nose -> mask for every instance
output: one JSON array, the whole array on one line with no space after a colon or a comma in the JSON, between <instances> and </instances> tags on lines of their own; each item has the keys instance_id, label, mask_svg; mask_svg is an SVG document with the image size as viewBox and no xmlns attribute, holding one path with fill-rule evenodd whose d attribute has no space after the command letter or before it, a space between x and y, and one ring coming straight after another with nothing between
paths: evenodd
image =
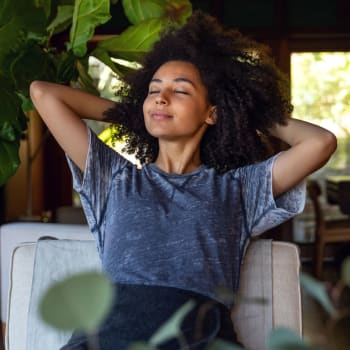
<instances>
[{"instance_id":1,"label":"nose","mask_svg":"<svg viewBox=\"0 0 350 350\"><path fill-rule=\"evenodd\" d=\"M168 104L168 100L166 95L162 92L159 92L161 93L157 93L159 94L157 95L155 100L156 104L163 105L164 105Z\"/></svg>"}]
</instances>

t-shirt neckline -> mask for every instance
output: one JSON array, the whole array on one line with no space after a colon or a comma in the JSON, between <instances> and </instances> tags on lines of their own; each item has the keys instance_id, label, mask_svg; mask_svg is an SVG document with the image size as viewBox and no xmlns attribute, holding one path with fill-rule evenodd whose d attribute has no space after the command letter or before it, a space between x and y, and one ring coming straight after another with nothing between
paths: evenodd
<instances>
[{"instance_id":1,"label":"t-shirt neckline","mask_svg":"<svg viewBox=\"0 0 350 350\"><path fill-rule=\"evenodd\" d=\"M153 171L154 171L164 176L171 177L177 177L179 178L190 177L199 173L204 169L206 168L206 165L202 164L196 169L193 171L189 173L182 174L172 173L168 173L164 171L157 167L158 166L154 163L149 163L147 166Z\"/></svg>"}]
</instances>

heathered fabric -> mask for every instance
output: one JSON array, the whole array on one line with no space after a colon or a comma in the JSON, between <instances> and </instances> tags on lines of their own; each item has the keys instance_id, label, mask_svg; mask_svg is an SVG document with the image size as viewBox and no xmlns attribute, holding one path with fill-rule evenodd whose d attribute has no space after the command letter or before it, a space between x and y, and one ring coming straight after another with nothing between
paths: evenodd
<instances>
[{"instance_id":1,"label":"heathered fabric","mask_svg":"<svg viewBox=\"0 0 350 350\"><path fill-rule=\"evenodd\" d=\"M275 200L272 194L272 166L276 156L260 163L239 168L219 175L214 169L202 165L193 173L181 175L164 173L153 164L143 165L141 170L100 141L93 132L89 129L89 149L85 172L81 172L72 161L68 160L73 176L74 189L79 193L89 226L96 240L103 268L114 283L154 285L180 288L199 293L222 302L217 292L219 286L234 291L238 288L240 266L245 247L251 235L257 235L287 220L303 210L305 199L305 187L302 183Z\"/></svg>"}]
</instances>

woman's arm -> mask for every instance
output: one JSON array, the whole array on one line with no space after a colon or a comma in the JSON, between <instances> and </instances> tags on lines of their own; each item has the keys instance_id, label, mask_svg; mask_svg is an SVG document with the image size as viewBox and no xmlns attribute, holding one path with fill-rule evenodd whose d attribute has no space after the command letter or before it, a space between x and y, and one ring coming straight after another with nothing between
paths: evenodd
<instances>
[{"instance_id":1,"label":"woman's arm","mask_svg":"<svg viewBox=\"0 0 350 350\"><path fill-rule=\"evenodd\" d=\"M63 149L80 169L84 171L88 149L88 138L86 126L82 118L86 118L96 120L103 120L103 112L114 105L113 101L107 100L67 86L47 82L37 81L33 81L30 87L30 92L31 98L38 112L49 129L57 141Z\"/></svg>"},{"instance_id":2,"label":"woman's arm","mask_svg":"<svg viewBox=\"0 0 350 350\"><path fill-rule=\"evenodd\" d=\"M273 169L273 192L275 197L285 192L298 183L304 178L325 164L336 149L337 145L337 141L335 135L329 131L316 125L303 121L295 119L289 119L286 125L276 125L269 130L272 135L284 141L292 147L282 153L275 161Z\"/></svg>"}]
</instances>

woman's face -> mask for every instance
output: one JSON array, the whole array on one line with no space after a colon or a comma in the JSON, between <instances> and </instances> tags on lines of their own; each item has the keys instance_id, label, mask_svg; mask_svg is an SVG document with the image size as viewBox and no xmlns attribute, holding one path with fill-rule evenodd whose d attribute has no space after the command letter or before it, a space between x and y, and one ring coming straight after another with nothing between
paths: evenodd
<instances>
[{"instance_id":1,"label":"woman's face","mask_svg":"<svg viewBox=\"0 0 350 350\"><path fill-rule=\"evenodd\" d=\"M171 61L162 65L155 73L149 85L148 95L144 101L143 108L144 117L146 128L151 135L158 138L171 141L178 140L185 140L197 136L202 136L209 125L215 124L215 108L208 101L207 91L201 80L198 69L191 63L183 61Z\"/></svg>"}]
</instances>

